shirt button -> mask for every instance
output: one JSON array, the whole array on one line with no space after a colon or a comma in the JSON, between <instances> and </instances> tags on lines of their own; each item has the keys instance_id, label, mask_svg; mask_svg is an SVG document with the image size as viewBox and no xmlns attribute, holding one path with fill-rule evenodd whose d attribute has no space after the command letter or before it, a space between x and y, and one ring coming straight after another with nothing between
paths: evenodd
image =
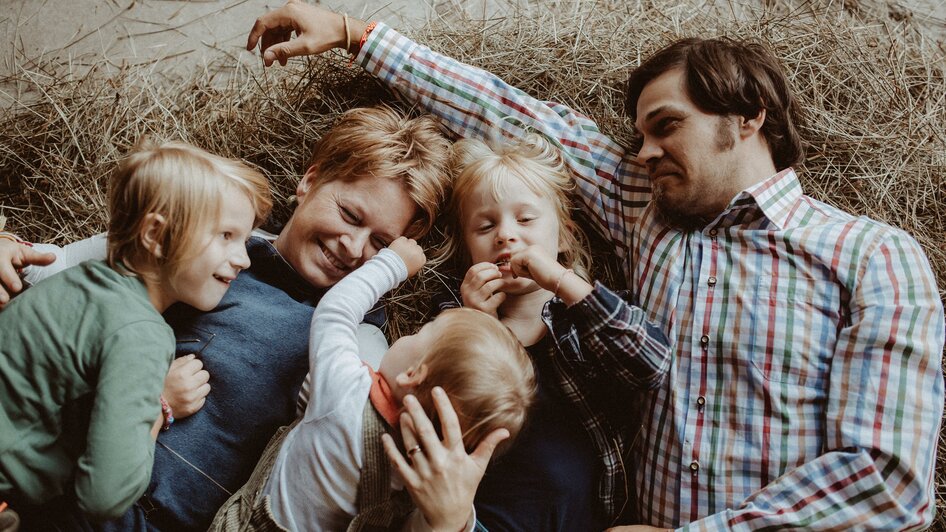
<instances>
[{"instance_id":1,"label":"shirt button","mask_svg":"<svg viewBox=\"0 0 946 532\"><path fill-rule=\"evenodd\" d=\"M701 346L705 347L707 346L709 342L709 338L707 335L703 335L702 337L701 335L700 342Z\"/></svg>"},{"instance_id":2,"label":"shirt button","mask_svg":"<svg viewBox=\"0 0 946 532\"><path fill-rule=\"evenodd\" d=\"M711 229L709 232L709 236L713 237L717 236L718 232L716 229Z\"/></svg>"},{"instance_id":3,"label":"shirt button","mask_svg":"<svg viewBox=\"0 0 946 532\"><path fill-rule=\"evenodd\" d=\"M693 474L696 474L699 470L699 463L696 461L692 461L689 466L689 468Z\"/></svg>"},{"instance_id":4,"label":"shirt button","mask_svg":"<svg viewBox=\"0 0 946 532\"><path fill-rule=\"evenodd\" d=\"M699 396L696 402L698 406L703 407L706 403L705 397L703 396Z\"/></svg>"},{"instance_id":5,"label":"shirt button","mask_svg":"<svg viewBox=\"0 0 946 532\"><path fill-rule=\"evenodd\" d=\"M717 282L717 278L712 276L710 277L709 277L707 282L710 287L715 286Z\"/></svg>"}]
</instances>

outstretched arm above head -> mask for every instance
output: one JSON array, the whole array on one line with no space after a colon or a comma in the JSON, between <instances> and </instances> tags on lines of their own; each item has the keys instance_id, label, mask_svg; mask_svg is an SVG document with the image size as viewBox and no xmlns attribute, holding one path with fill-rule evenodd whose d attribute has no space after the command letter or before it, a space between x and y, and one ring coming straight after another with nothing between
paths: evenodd
<instances>
[{"instance_id":1,"label":"outstretched arm above head","mask_svg":"<svg viewBox=\"0 0 946 532\"><path fill-rule=\"evenodd\" d=\"M576 178L581 199L595 221L605 230L623 259L629 241L629 229L651 198L647 174L620 145L602 133L594 121L565 105L539 100L508 84L493 74L435 52L414 42L382 23L366 35L366 22L349 18L347 37L343 15L292 0L286 5L259 18L248 37L248 51L261 43L264 63L270 65L277 60L284 64L289 57L322 53L333 48L348 48L358 64L406 99L438 117L445 128L460 137L490 139L500 136L517 138L527 131L538 132L563 151L566 163ZM359 46L362 36L367 36L363 46Z\"/></svg>"}]
</instances>

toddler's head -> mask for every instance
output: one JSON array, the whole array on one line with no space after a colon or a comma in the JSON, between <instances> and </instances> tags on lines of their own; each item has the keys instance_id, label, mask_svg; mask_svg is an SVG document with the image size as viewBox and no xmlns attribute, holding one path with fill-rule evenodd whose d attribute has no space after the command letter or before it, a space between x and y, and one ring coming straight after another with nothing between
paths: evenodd
<instances>
[{"instance_id":1,"label":"toddler's head","mask_svg":"<svg viewBox=\"0 0 946 532\"><path fill-rule=\"evenodd\" d=\"M512 332L497 319L479 311L467 308L445 310L414 335L402 337L393 344L382 360L380 371L391 385L399 401L408 393L414 394L435 426L441 425L430 393L436 385L443 388L457 413L466 449L471 452L482 439L496 429L505 428L511 433L496 452L500 453L516 437L524 422L527 410L533 402L536 386L534 370L530 358Z\"/></svg>"},{"instance_id":2,"label":"toddler's head","mask_svg":"<svg viewBox=\"0 0 946 532\"><path fill-rule=\"evenodd\" d=\"M134 152L123 160L111 176L109 187L108 263L116 270L139 275L148 283L162 287L170 302L184 301L202 310L210 310L216 305L239 270L250 265L245 250L245 241L251 230L265 219L272 205L268 181L259 171L238 160L222 158L183 142L170 142L158 145L146 139L139 143Z\"/></svg>"},{"instance_id":3,"label":"toddler's head","mask_svg":"<svg viewBox=\"0 0 946 532\"><path fill-rule=\"evenodd\" d=\"M501 263L511 247L540 244L556 256L559 262L586 278L589 259L581 233L571 214L573 206L569 195L575 185L558 149L541 136L530 132L517 141L507 140L494 146L476 139L465 139L454 144L450 167L455 180L447 209L446 238L438 253L444 258L454 256L468 265L484 261Z\"/></svg>"}]
</instances>

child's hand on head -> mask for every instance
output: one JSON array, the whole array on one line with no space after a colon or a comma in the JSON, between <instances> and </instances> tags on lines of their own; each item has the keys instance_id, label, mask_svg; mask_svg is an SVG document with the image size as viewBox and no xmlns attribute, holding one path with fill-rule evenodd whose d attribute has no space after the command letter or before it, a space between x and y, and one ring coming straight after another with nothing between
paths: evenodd
<instances>
[{"instance_id":1,"label":"child's hand on head","mask_svg":"<svg viewBox=\"0 0 946 532\"><path fill-rule=\"evenodd\" d=\"M474 265L468 270L461 285L461 297L465 307L476 309L496 317L498 308L505 300L506 294L501 291L504 284L502 272L496 264L488 262L483 262Z\"/></svg>"},{"instance_id":2,"label":"child's hand on head","mask_svg":"<svg viewBox=\"0 0 946 532\"><path fill-rule=\"evenodd\" d=\"M422 248L417 243L414 239L410 239L402 236L398 238L387 247L398 254L404 262L408 271L408 277L411 277L417 273L426 262L427 259Z\"/></svg>"},{"instance_id":3,"label":"child's hand on head","mask_svg":"<svg viewBox=\"0 0 946 532\"><path fill-rule=\"evenodd\" d=\"M545 249L538 245L533 245L514 253L509 260L512 273L516 276L531 279L542 288L546 290L553 290L556 283L566 269Z\"/></svg>"}]
</instances>

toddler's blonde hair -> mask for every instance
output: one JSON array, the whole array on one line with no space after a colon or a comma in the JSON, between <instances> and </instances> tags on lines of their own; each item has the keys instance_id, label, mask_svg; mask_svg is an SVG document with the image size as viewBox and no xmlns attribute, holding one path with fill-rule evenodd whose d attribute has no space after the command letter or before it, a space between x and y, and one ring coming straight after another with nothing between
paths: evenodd
<instances>
[{"instance_id":1,"label":"toddler's blonde hair","mask_svg":"<svg viewBox=\"0 0 946 532\"><path fill-rule=\"evenodd\" d=\"M576 185L562 158L560 150L538 134L528 133L517 141L506 140L491 145L479 139L463 139L454 144L451 152L450 167L454 180L451 195L447 205L444 243L437 249L435 262L455 257L469 263L469 257L464 245L462 222L464 201L481 182L488 184L494 199L500 199L509 180L518 180L538 196L548 198L555 208L559 224L559 261L586 280L590 280L588 271L590 260L584 236L570 213L574 209L570 196Z\"/></svg>"},{"instance_id":2,"label":"toddler's blonde hair","mask_svg":"<svg viewBox=\"0 0 946 532\"><path fill-rule=\"evenodd\" d=\"M200 252L201 229L212 223L221 215L221 196L228 187L235 187L249 199L254 211L254 228L263 222L269 213L272 203L268 180L260 172L240 160L224 158L183 142L168 142L160 145L145 137L111 175L108 197L109 216L107 261L110 266L125 273L142 274L146 264L160 267L167 275L173 275ZM160 214L166 221L156 238L161 247L160 257L155 257L144 247L140 234L148 213Z\"/></svg>"},{"instance_id":3,"label":"toddler's blonde hair","mask_svg":"<svg viewBox=\"0 0 946 532\"><path fill-rule=\"evenodd\" d=\"M403 185L418 208L417 214L403 236L419 239L430 230L445 197L448 182L447 169L450 144L440 131L437 122L429 116L410 118L386 105L373 108L357 108L344 113L338 123L316 142L309 166L316 171L317 178L316 187L335 180L352 181L367 177L383 177L397 181Z\"/></svg>"},{"instance_id":4,"label":"toddler's blonde hair","mask_svg":"<svg viewBox=\"0 0 946 532\"><path fill-rule=\"evenodd\" d=\"M431 350L420 361L428 367L427 377L413 392L435 426L440 428L440 421L431 396L433 386L440 386L447 393L458 416L466 450L471 453L482 439L496 429L505 428L511 435L497 449L493 456L501 454L517 436L525 420L527 412L534 400L536 385L534 369L530 358L521 344L510 330L497 319L480 311L468 308L457 308L444 311L436 320L448 320Z\"/></svg>"}]
</instances>

